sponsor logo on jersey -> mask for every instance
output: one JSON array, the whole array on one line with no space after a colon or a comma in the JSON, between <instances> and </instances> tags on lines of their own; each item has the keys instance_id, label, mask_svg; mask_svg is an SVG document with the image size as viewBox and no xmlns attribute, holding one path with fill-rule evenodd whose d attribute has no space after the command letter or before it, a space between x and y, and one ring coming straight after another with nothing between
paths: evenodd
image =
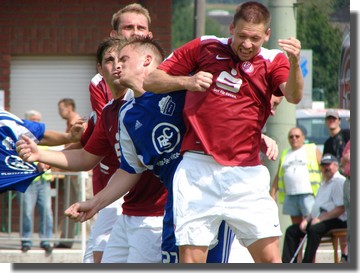
<instances>
[{"instance_id":1,"label":"sponsor logo on jersey","mask_svg":"<svg viewBox=\"0 0 360 273\"><path fill-rule=\"evenodd\" d=\"M33 165L29 163L25 162L19 157L14 155L10 155L5 158L5 164L11 169L19 171L33 172L36 171L36 166Z\"/></svg>"},{"instance_id":2,"label":"sponsor logo on jersey","mask_svg":"<svg viewBox=\"0 0 360 273\"><path fill-rule=\"evenodd\" d=\"M216 80L216 85L220 88L233 93L238 93L242 84L242 80L243 79L234 77L237 76L237 72L235 69L231 69L231 74L226 71L222 71Z\"/></svg>"},{"instance_id":3,"label":"sponsor logo on jersey","mask_svg":"<svg viewBox=\"0 0 360 273\"><path fill-rule=\"evenodd\" d=\"M243 62L242 66L242 70L247 73L248 73L248 74L253 72L254 70L254 68L251 62L247 61Z\"/></svg>"},{"instance_id":4,"label":"sponsor logo on jersey","mask_svg":"<svg viewBox=\"0 0 360 273\"><path fill-rule=\"evenodd\" d=\"M166 122L162 122L157 125L153 130L152 135L152 141L155 148L158 153L158 154L167 153L171 153L176 147L180 142L180 131L177 127L170 123Z\"/></svg>"},{"instance_id":5,"label":"sponsor logo on jersey","mask_svg":"<svg viewBox=\"0 0 360 273\"><path fill-rule=\"evenodd\" d=\"M160 112L165 115L172 116L174 112L176 105L173 101L171 96L166 96L160 100L158 105L160 109Z\"/></svg>"}]
</instances>

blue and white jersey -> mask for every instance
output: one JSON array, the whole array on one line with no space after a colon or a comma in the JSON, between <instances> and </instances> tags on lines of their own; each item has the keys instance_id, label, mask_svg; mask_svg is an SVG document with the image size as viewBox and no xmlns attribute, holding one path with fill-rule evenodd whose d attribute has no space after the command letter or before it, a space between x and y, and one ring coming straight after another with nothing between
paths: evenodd
<instances>
[{"instance_id":1,"label":"blue and white jersey","mask_svg":"<svg viewBox=\"0 0 360 273\"><path fill-rule=\"evenodd\" d=\"M182 112L185 100L185 91L171 92L173 93L163 94L145 93L140 97L132 99L122 106L119 114L119 118L121 157L121 168L130 173L140 173L149 169L153 171L165 185L168 191L168 198L165 208L165 212L163 224L162 245L162 255L164 263L178 263L178 248L175 243L174 227L173 220L173 205L172 182L174 174L178 165L182 158L180 152L181 142L186 130ZM234 235L228 226L223 222L219 230L218 241L218 245L209 251L207 262L214 262L216 263L227 262Z\"/></svg>"},{"instance_id":2,"label":"blue and white jersey","mask_svg":"<svg viewBox=\"0 0 360 273\"><path fill-rule=\"evenodd\" d=\"M178 261L178 250L175 244L175 239L173 223L173 207L172 182L175 171L182 158L180 152L181 142L186 129L182 114L185 98L185 91L166 94L156 94L148 92L137 98L134 98L123 105L120 111L119 118L121 157L121 168L130 173L141 173L146 170L152 170L155 175L159 177L166 187L168 191L168 198L165 207L165 213L163 223L162 248L163 258L163 262L174 263Z\"/></svg>"},{"instance_id":3,"label":"blue and white jersey","mask_svg":"<svg viewBox=\"0 0 360 273\"><path fill-rule=\"evenodd\" d=\"M152 170L154 174L160 178L167 188L171 187L172 183L172 179L177 166L181 159L180 150L182 138L186 129L182 115L182 111L185 99L185 91L183 92L175 92L167 94L155 94L148 92L137 98L132 99L121 107L119 120L120 124L121 168L130 173L141 173L146 170Z\"/></svg>"},{"instance_id":4,"label":"blue and white jersey","mask_svg":"<svg viewBox=\"0 0 360 273\"><path fill-rule=\"evenodd\" d=\"M43 138L45 130L45 125L41 123L23 120L12 114L4 110L0 110L0 192L4 192L8 190L14 190L24 192L32 181L43 172L39 172L35 164L25 162L17 155L16 148L16 142L22 135L26 135L32 139L37 143Z\"/></svg>"}]
</instances>

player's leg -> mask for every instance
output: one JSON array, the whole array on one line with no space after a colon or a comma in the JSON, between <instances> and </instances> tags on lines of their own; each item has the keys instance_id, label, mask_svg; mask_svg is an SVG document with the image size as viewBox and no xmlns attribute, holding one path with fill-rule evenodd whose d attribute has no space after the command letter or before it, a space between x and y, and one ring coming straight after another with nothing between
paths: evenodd
<instances>
[{"instance_id":1,"label":"player's leg","mask_svg":"<svg viewBox=\"0 0 360 273\"><path fill-rule=\"evenodd\" d=\"M179 253L180 263L205 263L207 256L209 246L216 244L219 227L222 219L220 215L221 209L220 198L220 186L213 180L214 167L218 168L211 156L188 152L184 156L178 167L174 176L173 188L174 204L174 217L176 244L179 246Z\"/></svg>"}]
</instances>

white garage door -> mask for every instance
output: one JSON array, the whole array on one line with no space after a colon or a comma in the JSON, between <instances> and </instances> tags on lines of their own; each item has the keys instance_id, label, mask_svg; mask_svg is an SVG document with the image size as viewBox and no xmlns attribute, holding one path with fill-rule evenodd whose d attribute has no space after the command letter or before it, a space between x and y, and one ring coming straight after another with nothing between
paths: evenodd
<instances>
[{"instance_id":1,"label":"white garage door","mask_svg":"<svg viewBox=\"0 0 360 273\"><path fill-rule=\"evenodd\" d=\"M74 99L76 104L76 110L81 116L86 117L90 114L90 104L88 86L91 79L96 73L96 62L95 57L88 56L88 57L59 56L49 57L13 57L11 63L10 86L10 111L23 119L25 112L32 109L40 111L47 129L64 131L66 127L66 121L59 116L57 104L59 100L66 97Z\"/></svg>"}]
</instances>

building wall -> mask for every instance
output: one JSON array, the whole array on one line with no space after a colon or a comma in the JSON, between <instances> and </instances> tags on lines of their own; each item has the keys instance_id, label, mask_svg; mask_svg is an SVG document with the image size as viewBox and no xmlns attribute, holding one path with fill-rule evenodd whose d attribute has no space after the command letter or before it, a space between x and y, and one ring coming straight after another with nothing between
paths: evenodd
<instances>
[{"instance_id":1,"label":"building wall","mask_svg":"<svg viewBox=\"0 0 360 273\"><path fill-rule=\"evenodd\" d=\"M0 90L5 90L5 108L10 111L11 90L10 81L10 66L12 56L94 56L99 42L104 38L108 36L111 30L111 20L113 13L128 4L138 2L148 9L151 15L152 21L151 29L154 35L169 55L171 46L171 0L146 0L142 1L108 0L79 0L75 1L71 0L56 1L52 0L32 0L26 1L14 0L1 1L0 12ZM0 224L3 229L7 219L3 218L7 206L5 194L0 194ZM19 215L16 199L12 200L14 207L12 222L13 231L18 231ZM63 207L58 214L63 214Z\"/></svg>"},{"instance_id":2,"label":"building wall","mask_svg":"<svg viewBox=\"0 0 360 273\"><path fill-rule=\"evenodd\" d=\"M151 29L156 39L160 41L166 52L170 54L171 44L171 0L145 0L141 1L111 0L80 0L76 1L68 0L61 1L51 0L33 0L29 1L13 0L2 1L0 12L0 90L5 90L5 108L9 111L11 96L10 91L10 63L12 56L24 55L29 56L70 55L94 55L98 44L103 38L108 36L111 30L111 18L114 12L126 5L134 2L138 2L148 9L152 18L152 24Z\"/></svg>"}]
</instances>

